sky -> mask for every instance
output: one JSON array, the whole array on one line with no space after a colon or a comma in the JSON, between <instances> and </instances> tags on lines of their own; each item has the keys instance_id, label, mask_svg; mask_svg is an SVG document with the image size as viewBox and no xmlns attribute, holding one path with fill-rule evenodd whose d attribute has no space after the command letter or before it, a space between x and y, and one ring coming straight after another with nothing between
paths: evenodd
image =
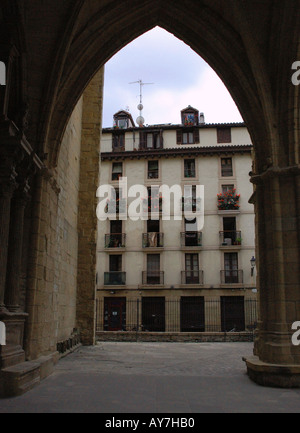
<instances>
[{"instance_id":1,"label":"sky","mask_svg":"<svg viewBox=\"0 0 300 433\"><path fill-rule=\"evenodd\" d=\"M113 115L120 110L129 110L135 122L139 114L138 105L140 101L140 89L139 84L128 84L140 80L144 83L153 83L142 86L143 116L145 120L145 125L168 123L177 124L181 123L180 111L190 105L204 113L206 123L239 122L243 120L235 104L223 83L206 62L187 45L168 32L156 26L155 28L136 39L121 50L106 63L105 68L103 119L103 127L113 127Z\"/></svg>"}]
</instances>

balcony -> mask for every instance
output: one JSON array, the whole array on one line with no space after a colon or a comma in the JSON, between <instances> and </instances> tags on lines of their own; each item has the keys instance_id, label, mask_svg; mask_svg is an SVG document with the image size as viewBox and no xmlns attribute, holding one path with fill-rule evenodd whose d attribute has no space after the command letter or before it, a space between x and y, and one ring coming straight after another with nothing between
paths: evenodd
<instances>
[{"instance_id":1,"label":"balcony","mask_svg":"<svg viewBox=\"0 0 300 433\"><path fill-rule=\"evenodd\" d=\"M221 277L221 284L243 284L243 270L236 270L231 269L227 270L222 270L220 271Z\"/></svg>"},{"instance_id":2,"label":"balcony","mask_svg":"<svg viewBox=\"0 0 300 433\"><path fill-rule=\"evenodd\" d=\"M142 242L143 248L163 248L164 246L164 233L152 232L148 232L150 233L144 233L142 238Z\"/></svg>"},{"instance_id":3,"label":"balcony","mask_svg":"<svg viewBox=\"0 0 300 433\"><path fill-rule=\"evenodd\" d=\"M181 247L201 247L202 245L202 232L193 231L190 231L186 232L182 232L181 235Z\"/></svg>"},{"instance_id":4,"label":"balcony","mask_svg":"<svg viewBox=\"0 0 300 433\"><path fill-rule=\"evenodd\" d=\"M105 237L105 248L125 248L126 242L126 234L106 234Z\"/></svg>"},{"instance_id":5,"label":"balcony","mask_svg":"<svg viewBox=\"0 0 300 433\"><path fill-rule=\"evenodd\" d=\"M242 244L241 231L220 231L220 246L224 247L233 246L241 246Z\"/></svg>"},{"instance_id":6,"label":"balcony","mask_svg":"<svg viewBox=\"0 0 300 433\"><path fill-rule=\"evenodd\" d=\"M188 285L203 285L204 278L203 277L204 274L202 270L192 270L188 271L182 271L181 274L181 284Z\"/></svg>"},{"instance_id":7,"label":"balcony","mask_svg":"<svg viewBox=\"0 0 300 433\"><path fill-rule=\"evenodd\" d=\"M142 274L142 284L145 285L164 285L164 272L156 271L144 271Z\"/></svg>"},{"instance_id":8,"label":"balcony","mask_svg":"<svg viewBox=\"0 0 300 433\"><path fill-rule=\"evenodd\" d=\"M104 285L109 286L118 286L122 285L122 286L126 285L126 272L105 272L104 275Z\"/></svg>"}]
</instances>

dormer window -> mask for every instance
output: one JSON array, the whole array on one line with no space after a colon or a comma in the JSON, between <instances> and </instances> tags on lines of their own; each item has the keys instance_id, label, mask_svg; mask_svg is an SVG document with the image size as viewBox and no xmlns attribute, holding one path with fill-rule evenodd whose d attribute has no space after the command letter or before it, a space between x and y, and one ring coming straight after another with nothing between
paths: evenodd
<instances>
[{"instance_id":1,"label":"dormer window","mask_svg":"<svg viewBox=\"0 0 300 433\"><path fill-rule=\"evenodd\" d=\"M125 129L130 128L135 126L134 122L132 118L132 117L128 111L121 110L114 115L114 129Z\"/></svg>"},{"instance_id":2,"label":"dormer window","mask_svg":"<svg viewBox=\"0 0 300 433\"><path fill-rule=\"evenodd\" d=\"M181 115L182 125L186 127L190 127L199 125L199 111L196 109L190 106L187 107L187 108L181 111Z\"/></svg>"}]
</instances>

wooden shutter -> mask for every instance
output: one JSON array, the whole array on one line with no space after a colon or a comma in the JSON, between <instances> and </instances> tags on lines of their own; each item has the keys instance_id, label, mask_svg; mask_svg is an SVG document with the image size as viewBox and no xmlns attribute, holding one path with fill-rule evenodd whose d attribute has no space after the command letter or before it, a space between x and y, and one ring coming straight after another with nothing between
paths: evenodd
<instances>
[{"instance_id":1,"label":"wooden shutter","mask_svg":"<svg viewBox=\"0 0 300 433\"><path fill-rule=\"evenodd\" d=\"M199 144L200 142L200 137L199 130L197 127L194 131L194 142L195 144Z\"/></svg>"},{"instance_id":2,"label":"wooden shutter","mask_svg":"<svg viewBox=\"0 0 300 433\"><path fill-rule=\"evenodd\" d=\"M140 132L139 135L139 139L140 143L139 146L140 150L142 150L146 149L147 143L147 136L146 132Z\"/></svg>"},{"instance_id":3,"label":"wooden shutter","mask_svg":"<svg viewBox=\"0 0 300 433\"><path fill-rule=\"evenodd\" d=\"M177 144L182 144L182 130L178 130L176 131L177 139Z\"/></svg>"},{"instance_id":4,"label":"wooden shutter","mask_svg":"<svg viewBox=\"0 0 300 433\"><path fill-rule=\"evenodd\" d=\"M229 127L226 127L222 128L218 128L217 131L217 142L220 143L231 143L231 128Z\"/></svg>"}]
</instances>

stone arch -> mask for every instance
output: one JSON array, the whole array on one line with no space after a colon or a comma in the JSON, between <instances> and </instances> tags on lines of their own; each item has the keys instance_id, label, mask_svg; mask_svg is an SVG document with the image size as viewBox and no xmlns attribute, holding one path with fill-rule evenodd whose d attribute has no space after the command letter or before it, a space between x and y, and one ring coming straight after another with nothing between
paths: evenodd
<instances>
[{"instance_id":1,"label":"stone arch","mask_svg":"<svg viewBox=\"0 0 300 433\"><path fill-rule=\"evenodd\" d=\"M253 70L244 42L233 27L218 13L205 4L201 9L196 6L186 8L183 2L166 2L163 7L160 1L151 2L151 7L145 2L133 2L118 7L118 12L122 17L116 28L114 20L114 8L101 9L94 14L85 25L78 30L69 46L69 52L65 59L65 63L60 82L56 89L57 98L55 102L55 108L49 120L49 127L40 141L49 146L50 157L49 164L55 166L57 159L59 145L66 123L74 106L85 87L99 68L113 55L131 41L145 32L158 25L170 32L189 45L210 64L228 88L242 114L248 126L254 142L260 142L259 152L270 157L272 152L270 141L274 141L273 135L277 133L269 126L275 123L272 103L269 92L270 84L266 73L258 75ZM251 54L253 58L258 57L259 51L254 47ZM201 10L201 15L196 13ZM62 45L67 45L63 40Z\"/></svg>"}]
</instances>

